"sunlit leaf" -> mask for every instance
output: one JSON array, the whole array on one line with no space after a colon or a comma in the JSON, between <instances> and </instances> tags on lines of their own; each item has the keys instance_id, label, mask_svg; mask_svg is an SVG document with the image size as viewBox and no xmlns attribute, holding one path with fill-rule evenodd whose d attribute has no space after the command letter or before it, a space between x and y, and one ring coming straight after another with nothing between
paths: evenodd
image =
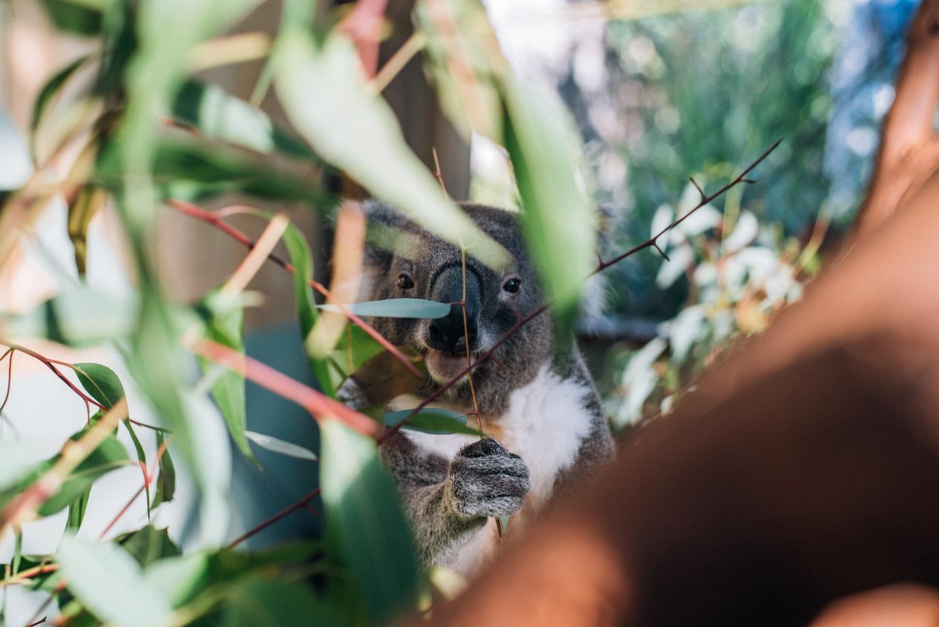
<instances>
[{"instance_id":1,"label":"sunlit leaf","mask_svg":"<svg viewBox=\"0 0 939 627\"><path fill-rule=\"evenodd\" d=\"M233 440L245 456L257 465L257 461L251 450L245 435L247 423L245 403L245 381L243 375L231 369L225 368L214 376L211 393L222 414ZM220 302L217 291L212 291L205 298L197 309L205 322L204 332L206 338L244 355L243 329L243 309L239 302ZM205 374L210 373L215 366L213 362L203 358L198 358L199 364Z\"/></svg>"},{"instance_id":2,"label":"sunlit leaf","mask_svg":"<svg viewBox=\"0 0 939 627\"><path fill-rule=\"evenodd\" d=\"M367 92L359 60L352 43L339 34L330 35L321 47L317 47L311 36L300 30L285 35L279 55L275 83L279 97L290 120L322 158L343 170L379 198L388 202L432 232L452 242L465 244L477 258L494 267L500 267L508 262L507 252L476 228L467 216L445 197L434 177L407 146L390 106L381 98Z\"/></svg>"},{"instance_id":3,"label":"sunlit leaf","mask_svg":"<svg viewBox=\"0 0 939 627\"><path fill-rule=\"evenodd\" d=\"M422 299L410 298L395 298L391 299L350 304L343 306L350 311L358 316L379 317L404 318L434 319L447 316L451 310L451 304ZM326 304L318 307L326 311L341 312L340 306Z\"/></svg>"},{"instance_id":4,"label":"sunlit leaf","mask_svg":"<svg viewBox=\"0 0 939 627\"><path fill-rule=\"evenodd\" d=\"M245 435L248 440L267 450L287 456L310 461L316 461L317 457L313 452L301 446L267 435L246 430Z\"/></svg>"},{"instance_id":5,"label":"sunlit leaf","mask_svg":"<svg viewBox=\"0 0 939 627\"><path fill-rule=\"evenodd\" d=\"M548 295L553 303L553 311L563 330L569 329L578 308L581 285L594 265L596 214L577 178L583 171L582 143L576 138L576 132L568 114L527 85L508 80L502 85L507 114L506 144L515 172L524 210L523 225L528 246Z\"/></svg>"},{"instance_id":6,"label":"sunlit leaf","mask_svg":"<svg viewBox=\"0 0 939 627\"><path fill-rule=\"evenodd\" d=\"M341 552L336 558L349 565L367 603L368 610L375 622L384 623L399 610L413 606L418 578L418 571L408 526L398 503L394 486L380 463L375 442L335 420L327 420L321 425L322 455L320 479L328 524L328 535Z\"/></svg>"},{"instance_id":7,"label":"sunlit leaf","mask_svg":"<svg viewBox=\"0 0 939 627\"><path fill-rule=\"evenodd\" d=\"M144 581L140 567L129 553L115 544L102 544L66 534L60 542L55 558L68 579L68 587L92 613L105 622L122 627L149 627L167 619L173 610L159 592Z\"/></svg>"},{"instance_id":8,"label":"sunlit leaf","mask_svg":"<svg viewBox=\"0 0 939 627\"><path fill-rule=\"evenodd\" d=\"M217 85L188 81L183 86L174 102L172 112L176 118L199 129L201 135L210 138L217 139L263 153L280 152L287 155L307 159L316 159L315 155L303 141L288 131L276 125L263 111L228 93Z\"/></svg>"}]
</instances>

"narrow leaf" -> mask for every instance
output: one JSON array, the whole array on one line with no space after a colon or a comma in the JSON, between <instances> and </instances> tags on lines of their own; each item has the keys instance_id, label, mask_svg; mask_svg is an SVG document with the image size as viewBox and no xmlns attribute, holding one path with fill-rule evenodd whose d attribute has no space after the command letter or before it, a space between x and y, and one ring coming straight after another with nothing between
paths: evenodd
<instances>
[{"instance_id":1,"label":"narrow leaf","mask_svg":"<svg viewBox=\"0 0 939 627\"><path fill-rule=\"evenodd\" d=\"M451 310L451 304L422 299L408 298L394 298L384 300L364 302L344 305L349 311L359 316L366 316L400 318L434 319L447 316ZM334 305L320 305L319 309L327 311L341 312L340 306Z\"/></svg>"},{"instance_id":2,"label":"narrow leaf","mask_svg":"<svg viewBox=\"0 0 939 627\"><path fill-rule=\"evenodd\" d=\"M405 410L386 412L384 418L386 426L394 426L407 419L403 428L433 434L450 434L454 433L481 436L480 432L467 425L467 417L452 411L438 408L426 408L411 416L413 410Z\"/></svg>"},{"instance_id":3,"label":"narrow leaf","mask_svg":"<svg viewBox=\"0 0 939 627\"><path fill-rule=\"evenodd\" d=\"M70 76L88 60L89 56L83 56L69 64L54 75L43 87L35 101L30 124L30 143L32 154L36 157L36 137L39 126L46 109L56 95L68 80Z\"/></svg>"},{"instance_id":4,"label":"narrow leaf","mask_svg":"<svg viewBox=\"0 0 939 627\"><path fill-rule=\"evenodd\" d=\"M314 453L307 449L298 445L267 435L246 430L245 434L248 440L267 450L291 457L312 461L316 461L317 457Z\"/></svg>"},{"instance_id":5,"label":"narrow leaf","mask_svg":"<svg viewBox=\"0 0 939 627\"><path fill-rule=\"evenodd\" d=\"M256 465L258 465L245 436L246 425L245 388L245 379L241 374L229 369L224 369L215 378L211 388L211 393L222 414L233 440L244 455ZM205 324L205 338L244 354L243 328L243 310L241 304L236 302L220 302L217 290L209 293L197 309ZM199 357L198 361L204 373L209 373L214 366L213 362Z\"/></svg>"},{"instance_id":6,"label":"narrow leaf","mask_svg":"<svg viewBox=\"0 0 939 627\"><path fill-rule=\"evenodd\" d=\"M527 244L553 306L552 310L563 331L569 330L578 307L581 286L593 265L596 216L576 178L583 170L582 142L576 139L576 132L568 114L529 87L507 78L502 85L507 114L506 144L515 172L524 210L523 223Z\"/></svg>"}]
</instances>

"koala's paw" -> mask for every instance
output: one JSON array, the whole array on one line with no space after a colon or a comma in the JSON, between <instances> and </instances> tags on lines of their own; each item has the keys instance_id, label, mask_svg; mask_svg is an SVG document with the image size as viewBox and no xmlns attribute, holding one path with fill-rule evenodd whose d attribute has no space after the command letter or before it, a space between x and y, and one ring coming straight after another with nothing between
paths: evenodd
<instances>
[{"instance_id":1,"label":"koala's paw","mask_svg":"<svg viewBox=\"0 0 939 627\"><path fill-rule=\"evenodd\" d=\"M463 448L454 459L450 468L450 478L455 507L458 514L467 518L496 517L516 514L520 510L531 487L529 471L523 460L492 439L486 438Z\"/></svg>"}]
</instances>

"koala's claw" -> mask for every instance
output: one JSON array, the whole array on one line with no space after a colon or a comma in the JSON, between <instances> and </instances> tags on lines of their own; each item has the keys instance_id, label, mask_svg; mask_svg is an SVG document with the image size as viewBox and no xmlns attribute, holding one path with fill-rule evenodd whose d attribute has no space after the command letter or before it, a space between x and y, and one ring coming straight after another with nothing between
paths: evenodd
<instances>
[{"instance_id":1,"label":"koala's claw","mask_svg":"<svg viewBox=\"0 0 939 627\"><path fill-rule=\"evenodd\" d=\"M462 449L451 463L450 476L454 504L458 514L467 518L496 517L516 514L520 510L531 487L529 471L523 460L517 455L511 453L495 440L485 438Z\"/></svg>"}]
</instances>

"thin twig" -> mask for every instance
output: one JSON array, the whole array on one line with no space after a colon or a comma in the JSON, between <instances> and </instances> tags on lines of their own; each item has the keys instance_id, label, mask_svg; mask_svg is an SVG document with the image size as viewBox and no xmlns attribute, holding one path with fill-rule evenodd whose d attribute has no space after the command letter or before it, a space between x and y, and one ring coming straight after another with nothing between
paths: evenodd
<instances>
[{"instance_id":1,"label":"thin twig","mask_svg":"<svg viewBox=\"0 0 939 627\"><path fill-rule=\"evenodd\" d=\"M229 549L233 548L245 540L284 518L297 510L305 508L309 503L319 495L321 490L317 488L298 501L277 513L237 538L228 545Z\"/></svg>"},{"instance_id":2,"label":"thin twig","mask_svg":"<svg viewBox=\"0 0 939 627\"><path fill-rule=\"evenodd\" d=\"M366 85L372 94L381 94L416 54L420 52L426 42L425 36L419 31L415 31L382 67L372 80Z\"/></svg>"},{"instance_id":3,"label":"thin twig","mask_svg":"<svg viewBox=\"0 0 939 627\"><path fill-rule=\"evenodd\" d=\"M376 438L380 429L378 423L325 395L258 361L211 340L201 339L185 347L189 350L202 357L236 372L257 384L301 406L318 422L323 419L334 418L341 420L357 431Z\"/></svg>"}]
</instances>

